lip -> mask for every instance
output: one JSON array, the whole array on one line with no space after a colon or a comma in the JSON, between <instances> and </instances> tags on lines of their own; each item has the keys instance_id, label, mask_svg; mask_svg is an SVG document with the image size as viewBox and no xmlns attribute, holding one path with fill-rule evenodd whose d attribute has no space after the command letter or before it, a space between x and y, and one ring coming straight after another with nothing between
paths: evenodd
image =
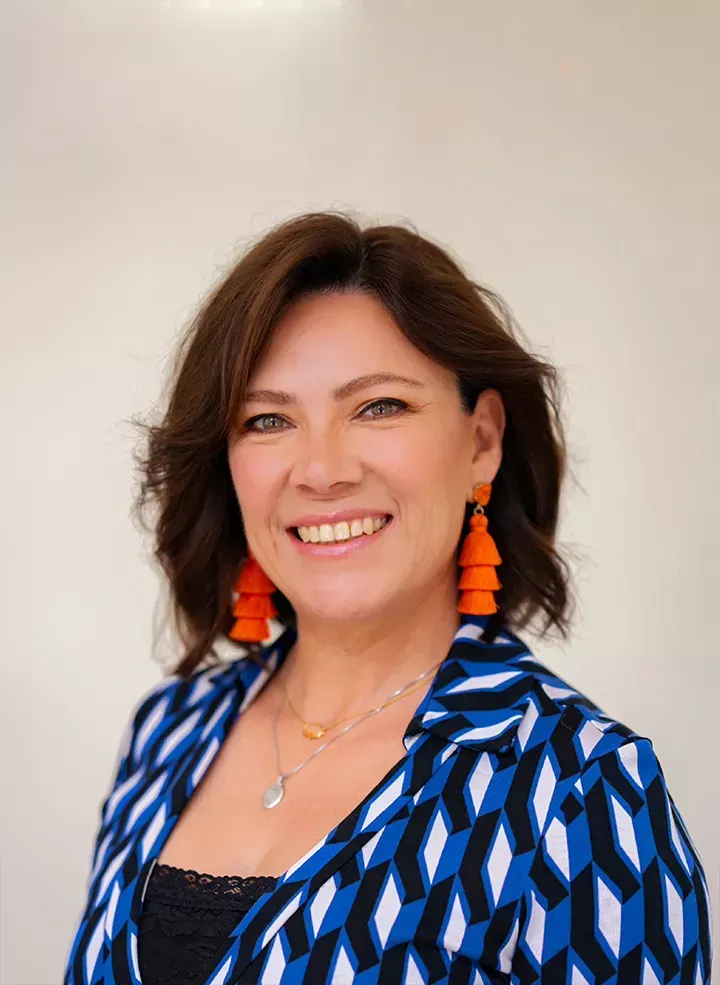
<instances>
[{"instance_id":1,"label":"lip","mask_svg":"<svg viewBox=\"0 0 720 985\"><path fill-rule=\"evenodd\" d=\"M289 529L285 532L300 555L308 557L339 559L366 549L381 538L392 525L393 521L392 516L381 529L372 535L363 534L345 541L334 544L315 542L303 542ZM366 513L361 516L369 515Z\"/></svg>"},{"instance_id":2,"label":"lip","mask_svg":"<svg viewBox=\"0 0 720 985\"><path fill-rule=\"evenodd\" d=\"M297 518L287 525L286 529L295 528L302 526L319 526L323 524L333 524L345 521L349 522L356 519L362 519L367 516L373 517L391 515L387 510L364 508L356 509L337 511L331 513L321 514L309 514Z\"/></svg>"}]
</instances>

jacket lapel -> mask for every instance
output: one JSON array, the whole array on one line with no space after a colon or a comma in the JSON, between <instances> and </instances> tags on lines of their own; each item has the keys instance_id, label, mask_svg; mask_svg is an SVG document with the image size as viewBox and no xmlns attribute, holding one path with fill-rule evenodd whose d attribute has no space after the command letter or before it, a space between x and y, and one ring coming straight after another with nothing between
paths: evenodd
<instances>
[{"instance_id":1,"label":"jacket lapel","mask_svg":"<svg viewBox=\"0 0 720 985\"><path fill-rule=\"evenodd\" d=\"M443 783L439 770L462 747L499 752L512 743L528 702L528 668L508 666L510 660L529 653L520 641L508 635L499 637L492 645L483 645L480 639L488 618L474 617L459 627L447 656L425 696L408 725L403 738L406 753L352 812L279 879L273 891L257 900L233 932L234 941L206 985L229 985L255 979L267 957L262 980L272 980L272 954L267 955L282 928L298 910L310 904L309 920L312 926L319 925L324 898L335 892L336 874L349 864L357 867L354 878L362 876L380 832L390 824L408 816L419 793L430 781Z\"/></svg>"},{"instance_id":2,"label":"jacket lapel","mask_svg":"<svg viewBox=\"0 0 720 985\"><path fill-rule=\"evenodd\" d=\"M482 636L489 617L467 617L455 635L447 656L440 668L432 685L408 726L406 737L420 731L430 731L450 742L480 751L496 751L510 744L527 709L533 682L531 671L539 666L521 641L507 631L498 634L491 643L483 643Z\"/></svg>"},{"instance_id":3,"label":"jacket lapel","mask_svg":"<svg viewBox=\"0 0 720 985\"><path fill-rule=\"evenodd\" d=\"M404 755L367 796L348 816L279 879L273 891L256 901L234 932L235 942L221 964L222 976L212 980L212 985L242 981L240 977L265 949L271 946L275 937L291 916L311 899L321 899L324 890L332 891L329 883L340 869L351 861L358 867L357 877L362 874L372 852L373 843L381 830L391 823L409 815L413 798L442 764L447 744L436 736L426 735L410 755ZM311 911L310 921L316 922Z\"/></svg>"}]
</instances>

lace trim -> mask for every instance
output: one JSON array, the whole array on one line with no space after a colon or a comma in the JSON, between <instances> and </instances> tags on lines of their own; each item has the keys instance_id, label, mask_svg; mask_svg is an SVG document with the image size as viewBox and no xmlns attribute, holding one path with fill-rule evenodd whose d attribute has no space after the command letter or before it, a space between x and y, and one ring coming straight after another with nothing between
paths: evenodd
<instances>
[{"instance_id":1,"label":"lace trim","mask_svg":"<svg viewBox=\"0 0 720 985\"><path fill-rule=\"evenodd\" d=\"M196 905L204 909L210 907L246 909L252 903L265 893L273 889L277 881L276 876L258 876L214 875L190 869L184 869L165 864L155 864L146 891L146 899L192 907Z\"/></svg>"}]
</instances>

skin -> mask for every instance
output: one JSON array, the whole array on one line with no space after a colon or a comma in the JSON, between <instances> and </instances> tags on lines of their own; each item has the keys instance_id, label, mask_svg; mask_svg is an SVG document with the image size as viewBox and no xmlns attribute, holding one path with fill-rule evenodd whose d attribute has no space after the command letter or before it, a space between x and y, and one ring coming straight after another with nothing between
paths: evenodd
<instances>
[{"instance_id":1,"label":"skin","mask_svg":"<svg viewBox=\"0 0 720 985\"><path fill-rule=\"evenodd\" d=\"M435 676L340 737L289 779L281 805L269 811L262 806L262 795L277 777L272 725L279 706L277 738L284 773L301 764L316 748L284 703L284 686L307 721L325 724L373 708L443 659L458 627L456 551L466 504L475 484L491 482L499 468L505 416L502 402L495 390L482 393L471 416L463 412L453 376L414 349L378 302L357 293L305 298L285 314L265 360L253 376L249 387L294 392L293 401L253 400L238 410L237 426L228 443L229 464L250 547L259 564L295 606L299 636L280 669L270 675L235 723L160 852L160 862L213 874L282 875L349 814L405 754L402 735ZM341 560L303 557L294 547L285 528L302 515L358 507L378 509L395 517L379 540ZM399 373L424 385L379 383L336 401L332 390L352 379L380 371ZM386 403L367 410L378 399L406 401L408 408Z\"/></svg>"}]
</instances>

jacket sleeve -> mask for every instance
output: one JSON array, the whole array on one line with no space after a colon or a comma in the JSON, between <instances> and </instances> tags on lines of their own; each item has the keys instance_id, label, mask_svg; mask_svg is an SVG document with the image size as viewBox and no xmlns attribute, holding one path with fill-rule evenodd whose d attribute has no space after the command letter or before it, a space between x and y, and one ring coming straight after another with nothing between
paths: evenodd
<instances>
[{"instance_id":1,"label":"jacket sleeve","mask_svg":"<svg viewBox=\"0 0 720 985\"><path fill-rule=\"evenodd\" d=\"M91 901L97 885L102 878L105 862L112 836L112 818L128 801L135 787L140 781L144 767L143 752L149 738L166 713L169 703L168 687L177 678L166 678L148 692L138 701L129 717L117 751L108 790L101 804L92 849L90 871L86 878L86 901L78 920L67 957L65 974L63 980L64 985L79 985L86 980L86 957L90 939L95 929L91 923L92 906Z\"/></svg>"},{"instance_id":2,"label":"jacket sleeve","mask_svg":"<svg viewBox=\"0 0 720 985\"><path fill-rule=\"evenodd\" d=\"M649 739L638 737L588 762L549 819L529 873L530 877L520 903L518 932L510 982L521 984L540 981L560 985L655 983L659 985L710 984L712 950L709 896L703 865L665 783L663 772Z\"/></svg>"}]
</instances>

